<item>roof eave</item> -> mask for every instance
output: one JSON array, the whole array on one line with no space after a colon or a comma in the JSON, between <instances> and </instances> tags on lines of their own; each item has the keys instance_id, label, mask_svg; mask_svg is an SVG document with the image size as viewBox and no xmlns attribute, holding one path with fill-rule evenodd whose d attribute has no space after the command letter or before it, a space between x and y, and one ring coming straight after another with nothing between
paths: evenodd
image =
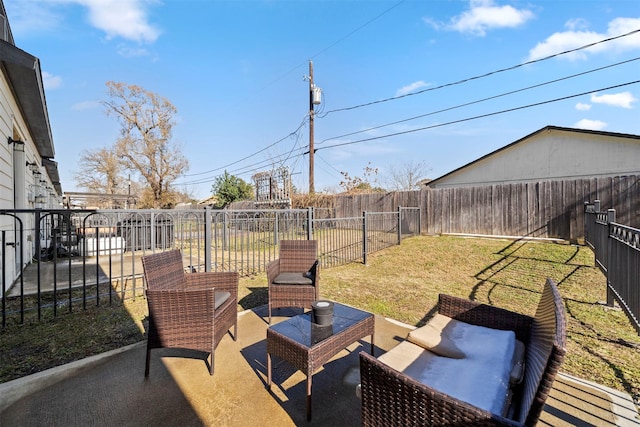
<instances>
[{"instance_id":1,"label":"roof eave","mask_svg":"<svg viewBox=\"0 0 640 427\"><path fill-rule=\"evenodd\" d=\"M6 74L19 107L29 129L32 138L38 152L42 158L53 158L55 153L49 120L39 59L5 41L0 39L0 62Z\"/></svg>"}]
</instances>

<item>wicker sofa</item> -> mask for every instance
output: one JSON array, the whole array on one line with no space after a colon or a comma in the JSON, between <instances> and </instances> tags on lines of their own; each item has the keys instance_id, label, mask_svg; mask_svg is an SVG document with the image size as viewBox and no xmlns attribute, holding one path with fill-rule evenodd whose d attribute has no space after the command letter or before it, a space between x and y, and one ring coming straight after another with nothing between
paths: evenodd
<instances>
[{"instance_id":1,"label":"wicker sofa","mask_svg":"<svg viewBox=\"0 0 640 427\"><path fill-rule=\"evenodd\" d=\"M362 410L361 414L362 426L393 426L442 425L452 426L473 425L497 425L532 426L537 423L556 375L565 355L566 327L564 306L556 286L552 280L547 279L534 317L528 316L499 308L446 295L439 295L438 314L469 325L475 325L501 331L513 331L515 339L524 343L524 371L521 383L510 387L507 403L509 410L499 414L454 397L426 384L421 377L398 370L364 352L360 353ZM488 386L484 383L476 387L481 394ZM446 380L455 382L457 377L455 372ZM435 371L432 376L445 375L439 371ZM453 358L450 365L455 366Z\"/></svg>"}]
</instances>

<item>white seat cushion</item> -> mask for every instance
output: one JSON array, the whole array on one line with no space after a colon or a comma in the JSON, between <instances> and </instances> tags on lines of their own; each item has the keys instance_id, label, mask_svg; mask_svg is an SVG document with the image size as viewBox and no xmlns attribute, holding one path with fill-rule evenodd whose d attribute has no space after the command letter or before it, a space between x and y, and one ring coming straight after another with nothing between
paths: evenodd
<instances>
[{"instance_id":1,"label":"white seat cushion","mask_svg":"<svg viewBox=\"0 0 640 427\"><path fill-rule=\"evenodd\" d=\"M442 315L438 314L425 325L412 331L408 335L407 340L441 356L459 359L466 356L448 335L447 331L448 327L454 320Z\"/></svg>"},{"instance_id":2,"label":"white seat cushion","mask_svg":"<svg viewBox=\"0 0 640 427\"><path fill-rule=\"evenodd\" d=\"M228 300L231 294L229 292L225 291L217 291L215 292L214 293L214 310L218 309L222 304Z\"/></svg>"},{"instance_id":3,"label":"white seat cushion","mask_svg":"<svg viewBox=\"0 0 640 427\"><path fill-rule=\"evenodd\" d=\"M447 335L464 354L464 358L457 359L441 356L408 341L404 341L388 352L378 358L382 362L426 385L477 407L502 416L507 411L510 376L515 345L515 334L511 331L503 331L472 325L457 321L447 323Z\"/></svg>"}]
</instances>

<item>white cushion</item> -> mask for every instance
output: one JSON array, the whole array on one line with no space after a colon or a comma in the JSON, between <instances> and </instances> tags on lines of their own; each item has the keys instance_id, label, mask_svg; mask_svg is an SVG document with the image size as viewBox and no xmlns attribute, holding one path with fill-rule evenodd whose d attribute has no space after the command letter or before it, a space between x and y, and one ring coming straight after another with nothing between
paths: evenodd
<instances>
[{"instance_id":1,"label":"white cushion","mask_svg":"<svg viewBox=\"0 0 640 427\"><path fill-rule=\"evenodd\" d=\"M456 321L445 316L438 314L425 325L412 331L408 335L407 340L439 355L445 357L460 359L466 356L448 335L447 330L451 328Z\"/></svg>"},{"instance_id":2,"label":"white cushion","mask_svg":"<svg viewBox=\"0 0 640 427\"><path fill-rule=\"evenodd\" d=\"M515 346L515 334L511 331L496 330L468 324L463 322L456 321L447 327L447 335L464 354L465 358L457 359L441 356L408 341L404 341L388 352L378 358L382 362L422 383L451 396L498 415L503 415L508 406L508 395L512 362Z\"/></svg>"},{"instance_id":3,"label":"white cushion","mask_svg":"<svg viewBox=\"0 0 640 427\"><path fill-rule=\"evenodd\" d=\"M524 377L525 367L524 369L526 352L525 345L520 341L516 339L514 354L512 360L512 367L510 373L510 384L513 385L520 384Z\"/></svg>"},{"instance_id":4,"label":"white cushion","mask_svg":"<svg viewBox=\"0 0 640 427\"><path fill-rule=\"evenodd\" d=\"M227 301L231 294L229 292L225 291L215 291L214 294L214 310L219 308L223 303Z\"/></svg>"}]
</instances>

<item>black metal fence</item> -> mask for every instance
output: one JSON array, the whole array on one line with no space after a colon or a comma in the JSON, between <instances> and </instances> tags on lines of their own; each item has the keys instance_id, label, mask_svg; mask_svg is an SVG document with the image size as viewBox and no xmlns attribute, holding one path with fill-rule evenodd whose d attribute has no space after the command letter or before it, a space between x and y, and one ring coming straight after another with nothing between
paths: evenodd
<instances>
[{"instance_id":1,"label":"black metal fence","mask_svg":"<svg viewBox=\"0 0 640 427\"><path fill-rule=\"evenodd\" d=\"M420 209L400 207L396 212L364 212L360 218L336 218L332 209L266 210L213 210L209 209L187 210L38 210L0 211L2 279L2 326L8 321L24 322L26 315L42 317L93 305L110 304L114 298L125 299L142 295L144 291L141 257L149 253L174 248L182 249L186 269L200 271L237 271L246 276L263 272L267 263L278 257L278 241L286 239L318 239L320 263L325 268L352 262L366 262L367 254L398 244L406 237L420 234Z\"/></svg>"},{"instance_id":2,"label":"black metal fence","mask_svg":"<svg viewBox=\"0 0 640 427\"><path fill-rule=\"evenodd\" d=\"M593 204L585 204L585 242L594 250L596 264L607 277L607 303L612 306L615 299L626 313L633 325L640 335L640 271L640 230L620 224L615 222L615 210L611 209L601 213L600 201L597 201Z\"/></svg>"}]
</instances>

